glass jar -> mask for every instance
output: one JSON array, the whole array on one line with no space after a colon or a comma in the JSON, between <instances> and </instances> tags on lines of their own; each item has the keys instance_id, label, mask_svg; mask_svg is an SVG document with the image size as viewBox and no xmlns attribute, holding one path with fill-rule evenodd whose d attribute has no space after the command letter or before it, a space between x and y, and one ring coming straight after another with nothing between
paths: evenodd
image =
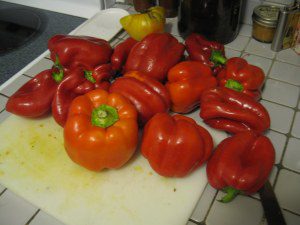
<instances>
[{"instance_id":1,"label":"glass jar","mask_svg":"<svg viewBox=\"0 0 300 225\"><path fill-rule=\"evenodd\" d=\"M156 2L156 0L133 0L134 9L138 12L142 12L142 13L146 11L149 8L153 6L155 6Z\"/></svg>"},{"instance_id":2,"label":"glass jar","mask_svg":"<svg viewBox=\"0 0 300 225\"><path fill-rule=\"evenodd\" d=\"M178 14L179 0L159 0L159 6L163 7L164 8L165 8L166 13L166 17L169 18L176 17Z\"/></svg>"},{"instance_id":3,"label":"glass jar","mask_svg":"<svg viewBox=\"0 0 300 225\"><path fill-rule=\"evenodd\" d=\"M178 20L178 29L181 35L185 37L191 33L194 32L204 35L207 39L220 42L221 43L226 44L234 40L238 33L240 16L241 6L241 0L181 0L180 2Z\"/></svg>"},{"instance_id":4,"label":"glass jar","mask_svg":"<svg viewBox=\"0 0 300 225\"><path fill-rule=\"evenodd\" d=\"M258 41L266 43L271 43L275 34L277 25L279 12L280 8L275 6L267 5L260 5L256 7L255 6L252 16L253 25L252 30L252 37Z\"/></svg>"}]
</instances>

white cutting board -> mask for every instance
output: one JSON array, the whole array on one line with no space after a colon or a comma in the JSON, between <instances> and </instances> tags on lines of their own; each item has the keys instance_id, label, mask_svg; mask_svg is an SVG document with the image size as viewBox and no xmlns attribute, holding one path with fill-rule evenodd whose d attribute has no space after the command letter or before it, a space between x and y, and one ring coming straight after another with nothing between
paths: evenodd
<instances>
[{"instance_id":1,"label":"white cutting board","mask_svg":"<svg viewBox=\"0 0 300 225\"><path fill-rule=\"evenodd\" d=\"M186 178L165 178L160 176L153 171L144 157L137 151L136 155L123 167L117 170L107 170L100 172L91 172L73 163L67 156L63 146L63 129L57 125L51 117L37 120L26 119L11 115L0 126L1 139L0 144L0 183L25 199L68 225L118 225L122 224L131 225L185 225L204 189L207 181L204 165ZM225 133L216 131L208 128L216 144L226 137ZM202 125L201 120L198 115L199 110L189 115Z\"/></svg>"}]
</instances>

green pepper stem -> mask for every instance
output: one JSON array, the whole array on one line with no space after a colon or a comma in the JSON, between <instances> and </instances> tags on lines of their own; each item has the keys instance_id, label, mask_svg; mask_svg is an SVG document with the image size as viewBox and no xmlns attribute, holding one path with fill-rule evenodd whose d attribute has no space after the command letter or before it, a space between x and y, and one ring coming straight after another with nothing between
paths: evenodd
<instances>
[{"instance_id":1,"label":"green pepper stem","mask_svg":"<svg viewBox=\"0 0 300 225\"><path fill-rule=\"evenodd\" d=\"M244 88L242 84L241 83L237 81L232 79L228 79L225 85L225 87L232 89L239 92L242 92Z\"/></svg>"},{"instance_id":2,"label":"green pepper stem","mask_svg":"<svg viewBox=\"0 0 300 225\"><path fill-rule=\"evenodd\" d=\"M96 81L94 77L93 78L93 73L94 72L85 70L84 72L85 76L86 79L92 83L96 83Z\"/></svg>"},{"instance_id":3,"label":"green pepper stem","mask_svg":"<svg viewBox=\"0 0 300 225\"><path fill-rule=\"evenodd\" d=\"M210 56L210 61L212 61L215 65L216 66L221 65L219 64L224 65L226 63L227 59L223 56L221 51L213 50L212 49L211 58Z\"/></svg>"},{"instance_id":4,"label":"green pepper stem","mask_svg":"<svg viewBox=\"0 0 300 225\"><path fill-rule=\"evenodd\" d=\"M103 104L96 108L92 111L91 120L92 125L104 128L106 128L112 125L119 120L118 112L117 112L116 108L113 107L105 104Z\"/></svg>"},{"instance_id":5,"label":"green pepper stem","mask_svg":"<svg viewBox=\"0 0 300 225\"><path fill-rule=\"evenodd\" d=\"M59 69L58 72L52 72L52 78L58 83L62 81L64 76L63 70L61 69Z\"/></svg>"},{"instance_id":6,"label":"green pepper stem","mask_svg":"<svg viewBox=\"0 0 300 225\"><path fill-rule=\"evenodd\" d=\"M52 78L58 83L62 81L64 76L64 73L62 65L60 63L59 58L56 54L55 64L54 62L53 69L54 71L52 73Z\"/></svg>"},{"instance_id":7,"label":"green pepper stem","mask_svg":"<svg viewBox=\"0 0 300 225\"><path fill-rule=\"evenodd\" d=\"M220 202L225 203L231 202L237 195L241 193L241 191L233 188L231 187L226 187L225 189L224 187L224 192L225 190L226 194L221 200L217 200Z\"/></svg>"}]
</instances>

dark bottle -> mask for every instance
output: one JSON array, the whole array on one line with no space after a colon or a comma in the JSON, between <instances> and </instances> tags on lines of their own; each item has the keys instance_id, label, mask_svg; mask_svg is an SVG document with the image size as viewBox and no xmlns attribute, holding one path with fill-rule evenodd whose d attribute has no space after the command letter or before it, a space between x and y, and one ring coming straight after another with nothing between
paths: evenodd
<instances>
[{"instance_id":1,"label":"dark bottle","mask_svg":"<svg viewBox=\"0 0 300 225\"><path fill-rule=\"evenodd\" d=\"M178 14L179 0L159 0L158 3L159 1L159 6L164 7L166 12L166 17L169 18L176 17Z\"/></svg>"},{"instance_id":2,"label":"dark bottle","mask_svg":"<svg viewBox=\"0 0 300 225\"><path fill-rule=\"evenodd\" d=\"M178 18L178 29L181 35L185 37L191 33L194 32L204 35L207 39L220 42L221 43L226 44L234 40L238 34L240 15L241 7L242 3L241 0L181 0Z\"/></svg>"},{"instance_id":3,"label":"dark bottle","mask_svg":"<svg viewBox=\"0 0 300 225\"><path fill-rule=\"evenodd\" d=\"M137 12L144 12L149 8L153 6L155 6L156 2L156 0L133 0L134 8Z\"/></svg>"}]
</instances>

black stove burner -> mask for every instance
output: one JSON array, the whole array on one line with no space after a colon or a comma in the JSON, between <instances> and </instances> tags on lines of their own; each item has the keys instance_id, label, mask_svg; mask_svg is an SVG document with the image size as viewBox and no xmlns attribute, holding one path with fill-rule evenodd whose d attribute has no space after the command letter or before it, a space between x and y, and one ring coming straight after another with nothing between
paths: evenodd
<instances>
[{"instance_id":1,"label":"black stove burner","mask_svg":"<svg viewBox=\"0 0 300 225\"><path fill-rule=\"evenodd\" d=\"M0 54L4 54L21 46L33 39L38 34L41 27L41 20L39 16L34 12L30 10L21 9L17 8L13 8L11 9L5 9L0 10Z\"/></svg>"}]
</instances>

